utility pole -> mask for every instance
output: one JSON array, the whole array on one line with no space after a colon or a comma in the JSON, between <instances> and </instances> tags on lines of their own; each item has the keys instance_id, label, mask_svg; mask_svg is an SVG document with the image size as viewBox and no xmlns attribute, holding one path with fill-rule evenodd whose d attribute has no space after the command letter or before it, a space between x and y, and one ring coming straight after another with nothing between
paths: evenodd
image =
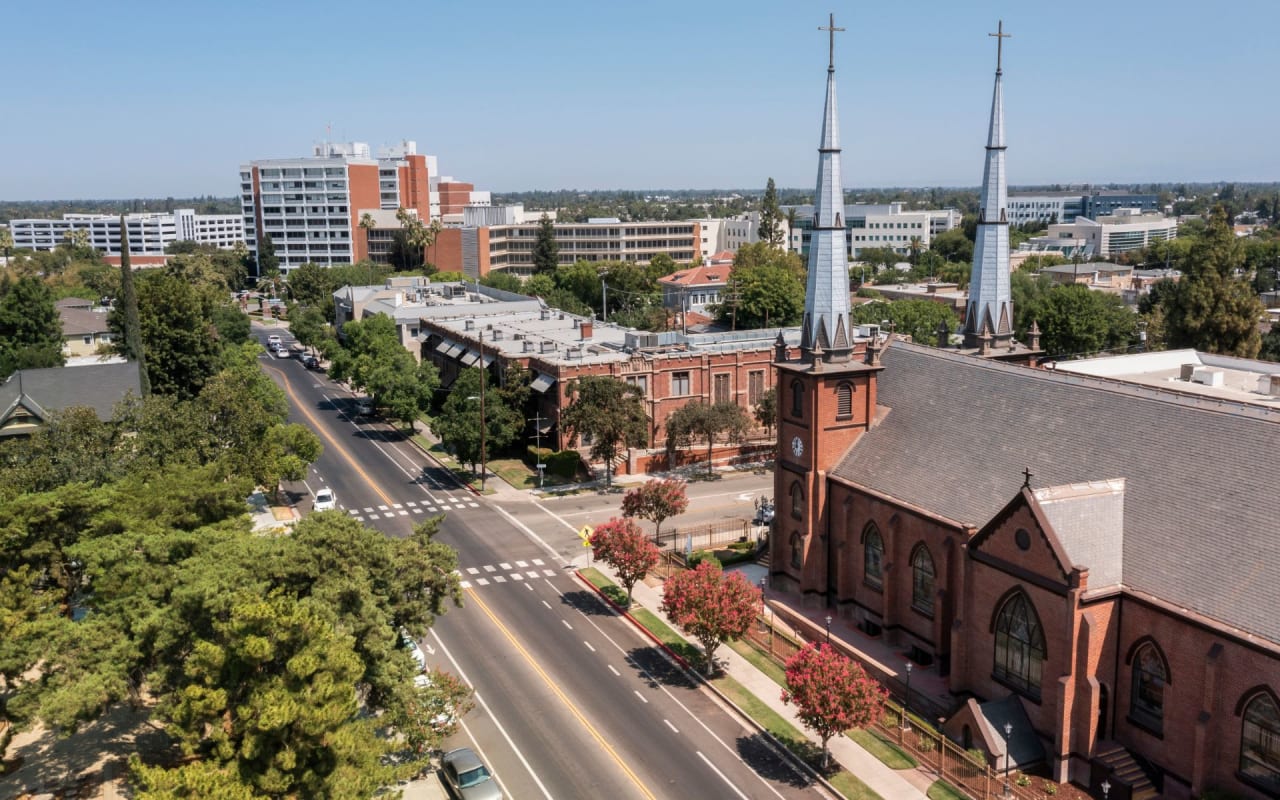
<instances>
[{"instance_id":1,"label":"utility pole","mask_svg":"<svg viewBox=\"0 0 1280 800\"><path fill-rule=\"evenodd\" d=\"M535 412L535 417L531 421L535 421L535 437L536 467L538 471L538 483L539 489L543 487L544 472L546 465L542 460L541 447L541 419L540 410Z\"/></svg>"},{"instance_id":2,"label":"utility pole","mask_svg":"<svg viewBox=\"0 0 1280 800\"><path fill-rule=\"evenodd\" d=\"M601 281L602 287L602 321L607 322L607 284L605 279L602 275Z\"/></svg>"}]
</instances>

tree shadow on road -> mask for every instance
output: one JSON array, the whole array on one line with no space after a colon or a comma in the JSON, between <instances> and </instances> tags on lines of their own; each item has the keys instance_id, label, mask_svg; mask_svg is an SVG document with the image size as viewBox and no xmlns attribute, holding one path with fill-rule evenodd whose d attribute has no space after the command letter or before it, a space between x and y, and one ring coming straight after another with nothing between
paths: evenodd
<instances>
[{"instance_id":1,"label":"tree shadow on road","mask_svg":"<svg viewBox=\"0 0 1280 800\"><path fill-rule=\"evenodd\" d=\"M615 610L611 607L598 595L594 592L585 589L567 592L562 595L562 603L589 616L612 616L616 614ZM625 594L620 598L625 601Z\"/></svg>"},{"instance_id":2,"label":"tree shadow on road","mask_svg":"<svg viewBox=\"0 0 1280 800\"><path fill-rule=\"evenodd\" d=\"M737 750L740 757L760 775L768 780L799 788L811 787L815 782L812 777L791 762L788 756L778 752L778 745L774 744L764 732L758 732L752 735L739 737L736 741ZM789 742L784 744L797 746L802 748L812 743L806 742Z\"/></svg>"}]
</instances>

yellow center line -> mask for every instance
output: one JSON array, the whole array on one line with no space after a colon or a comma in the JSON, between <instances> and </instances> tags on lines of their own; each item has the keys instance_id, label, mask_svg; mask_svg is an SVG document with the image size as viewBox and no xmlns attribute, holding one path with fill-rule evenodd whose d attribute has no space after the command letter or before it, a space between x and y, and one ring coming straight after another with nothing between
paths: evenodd
<instances>
[{"instance_id":1,"label":"yellow center line","mask_svg":"<svg viewBox=\"0 0 1280 800\"><path fill-rule=\"evenodd\" d=\"M474 589L466 589L467 593L477 606L482 610L516 650L542 679L547 686L561 701L604 750L618 765L648 800L656 800L655 796L651 793L607 741L585 717L512 634L481 599Z\"/></svg>"},{"instance_id":2,"label":"yellow center line","mask_svg":"<svg viewBox=\"0 0 1280 800\"><path fill-rule=\"evenodd\" d=\"M358 475L365 481L382 500L384 504L389 506L393 505L393 501L372 479L341 444L328 433L326 429L310 412L293 389L289 379L282 370L272 365L268 365L268 369L275 371L280 377L284 384L284 390L294 403L294 407L311 422L313 429L335 449Z\"/></svg>"}]
</instances>

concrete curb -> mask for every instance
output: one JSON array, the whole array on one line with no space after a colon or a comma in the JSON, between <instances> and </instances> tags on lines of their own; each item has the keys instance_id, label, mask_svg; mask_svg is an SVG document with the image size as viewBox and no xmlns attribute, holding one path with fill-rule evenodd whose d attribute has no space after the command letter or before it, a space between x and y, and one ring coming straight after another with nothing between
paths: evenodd
<instances>
[{"instance_id":1,"label":"concrete curb","mask_svg":"<svg viewBox=\"0 0 1280 800\"><path fill-rule=\"evenodd\" d=\"M736 711L739 717L764 736L775 752L798 768L837 798L845 796L811 766L788 748L770 732L739 707L704 676L651 631L632 616L627 610L620 607L597 586L581 574L581 570L574 569L574 574L577 579L595 592L607 605L637 628L669 657L681 666L695 681L711 691L723 703Z\"/></svg>"}]
</instances>

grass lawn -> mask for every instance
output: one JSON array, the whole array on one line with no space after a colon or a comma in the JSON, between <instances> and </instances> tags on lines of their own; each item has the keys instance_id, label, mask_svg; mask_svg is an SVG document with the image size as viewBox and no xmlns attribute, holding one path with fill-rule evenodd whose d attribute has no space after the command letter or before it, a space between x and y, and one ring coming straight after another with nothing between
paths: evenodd
<instances>
[{"instance_id":1,"label":"grass lawn","mask_svg":"<svg viewBox=\"0 0 1280 800\"><path fill-rule=\"evenodd\" d=\"M581 574L611 600L616 604L624 608L628 607L627 597L624 590L594 568L589 567L581 570Z\"/></svg>"},{"instance_id":2,"label":"grass lawn","mask_svg":"<svg viewBox=\"0 0 1280 800\"><path fill-rule=\"evenodd\" d=\"M968 796L944 780L937 780L931 785L927 791L927 797L931 800L968 800Z\"/></svg>"},{"instance_id":3,"label":"grass lawn","mask_svg":"<svg viewBox=\"0 0 1280 800\"><path fill-rule=\"evenodd\" d=\"M489 469L515 488L520 489L528 489L539 488L537 470L529 466L524 460L517 458L489 459L488 464ZM569 483L570 481L560 476L544 471L543 488L548 488Z\"/></svg>"},{"instance_id":4,"label":"grass lawn","mask_svg":"<svg viewBox=\"0 0 1280 800\"><path fill-rule=\"evenodd\" d=\"M754 666L765 674L781 687L786 687L786 678L784 668L766 654L756 648L746 641L736 640L728 643L730 647L746 659Z\"/></svg>"},{"instance_id":5,"label":"grass lawn","mask_svg":"<svg viewBox=\"0 0 1280 800\"><path fill-rule=\"evenodd\" d=\"M629 610L632 617L658 638L662 643L693 665L698 665L702 660L701 650L685 640L661 619L646 609L638 607Z\"/></svg>"},{"instance_id":6,"label":"grass lawn","mask_svg":"<svg viewBox=\"0 0 1280 800\"><path fill-rule=\"evenodd\" d=\"M918 762L912 756L884 738L877 731L861 730L851 730L846 735L889 767L896 770L909 769L918 766Z\"/></svg>"}]
</instances>

